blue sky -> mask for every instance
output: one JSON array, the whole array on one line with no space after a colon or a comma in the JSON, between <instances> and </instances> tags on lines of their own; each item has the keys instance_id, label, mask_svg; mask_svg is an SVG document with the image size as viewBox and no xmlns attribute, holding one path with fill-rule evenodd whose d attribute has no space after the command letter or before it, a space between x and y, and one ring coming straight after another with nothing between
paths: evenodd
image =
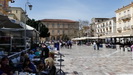
<instances>
[{"instance_id":1,"label":"blue sky","mask_svg":"<svg viewBox=\"0 0 133 75\"><path fill-rule=\"evenodd\" d=\"M79 18L81 20L85 20L90 21L92 17L93 18L110 18L115 16L115 10L117 10L117 9L122 7L123 6L127 5L133 1L133 0L29 0L29 2L33 5L33 9L30 11L26 5L27 11L28 16L32 19L38 20L43 19L66 19L77 20L78 22ZM25 5L27 0L15 0L15 3L10 3L9 5L12 7L22 7L25 11Z\"/></svg>"}]
</instances>

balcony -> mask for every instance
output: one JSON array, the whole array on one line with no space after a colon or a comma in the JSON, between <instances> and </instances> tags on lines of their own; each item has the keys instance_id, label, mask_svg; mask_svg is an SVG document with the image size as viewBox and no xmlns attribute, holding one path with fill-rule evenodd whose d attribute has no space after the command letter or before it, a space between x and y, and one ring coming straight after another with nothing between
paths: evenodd
<instances>
[{"instance_id":1,"label":"balcony","mask_svg":"<svg viewBox=\"0 0 133 75\"><path fill-rule=\"evenodd\" d=\"M122 28L120 27L118 28L117 29L117 30L119 33L122 32Z\"/></svg>"},{"instance_id":2,"label":"balcony","mask_svg":"<svg viewBox=\"0 0 133 75\"><path fill-rule=\"evenodd\" d=\"M120 20L126 21L131 19L131 15L129 14L127 15L126 15L120 18Z\"/></svg>"}]
</instances>

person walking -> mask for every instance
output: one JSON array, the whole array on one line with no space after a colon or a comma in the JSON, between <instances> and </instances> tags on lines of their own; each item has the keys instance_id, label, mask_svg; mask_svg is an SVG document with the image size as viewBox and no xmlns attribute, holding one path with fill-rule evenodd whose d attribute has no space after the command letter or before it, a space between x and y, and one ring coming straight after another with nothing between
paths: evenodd
<instances>
[{"instance_id":1,"label":"person walking","mask_svg":"<svg viewBox=\"0 0 133 75\"><path fill-rule=\"evenodd\" d=\"M96 50L96 42L94 40L93 45L94 50Z\"/></svg>"},{"instance_id":2,"label":"person walking","mask_svg":"<svg viewBox=\"0 0 133 75\"><path fill-rule=\"evenodd\" d=\"M99 50L100 42L98 40L96 43L97 47L97 50Z\"/></svg>"}]
</instances>

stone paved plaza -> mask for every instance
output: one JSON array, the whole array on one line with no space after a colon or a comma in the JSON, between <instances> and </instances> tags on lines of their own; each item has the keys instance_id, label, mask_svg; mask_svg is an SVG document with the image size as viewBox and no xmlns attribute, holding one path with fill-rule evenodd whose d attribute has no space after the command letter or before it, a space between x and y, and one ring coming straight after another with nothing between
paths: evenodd
<instances>
[{"instance_id":1,"label":"stone paved plaza","mask_svg":"<svg viewBox=\"0 0 133 75\"><path fill-rule=\"evenodd\" d=\"M93 47L92 46L88 46L84 45L80 46L74 45L72 49L70 49L62 48L60 52L64 54L65 56L64 58L63 56L64 62L61 63L65 66L62 66L63 71L67 74L65 75L133 75L133 61L131 56L132 56L131 52L124 52L120 50L105 48L100 48L100 50L93 50ZM56 62L58 62L57 60Z\"/></svg>"}]
</instances>

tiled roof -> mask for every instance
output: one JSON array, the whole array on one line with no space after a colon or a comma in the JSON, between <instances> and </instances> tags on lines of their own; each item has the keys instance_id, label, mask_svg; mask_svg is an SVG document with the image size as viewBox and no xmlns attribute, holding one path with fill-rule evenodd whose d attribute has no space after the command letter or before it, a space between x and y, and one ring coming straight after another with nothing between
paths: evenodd
<instances>
[{"instance_id":1,"label":"tiled roof","mask_svg":"<svg viewBox=\"0 0 133 75\"><path fill-rule=\"evenodd\" d=\"M48 22L78 22L76 21L75 21L67 19L43 19L39 21Z\"/></svg>"},{"instance_id":2,"label":"tiled roof","mask_svg":"<svg viewBox=\"0 0 133 75\"><path fill-rule=\"evenodd\" d=\"M133 6L133 2L131 2L131 3L127 5L117 9L115 12L119 11L125 8L128 8Z\"/></svg>"}]
</instances>

